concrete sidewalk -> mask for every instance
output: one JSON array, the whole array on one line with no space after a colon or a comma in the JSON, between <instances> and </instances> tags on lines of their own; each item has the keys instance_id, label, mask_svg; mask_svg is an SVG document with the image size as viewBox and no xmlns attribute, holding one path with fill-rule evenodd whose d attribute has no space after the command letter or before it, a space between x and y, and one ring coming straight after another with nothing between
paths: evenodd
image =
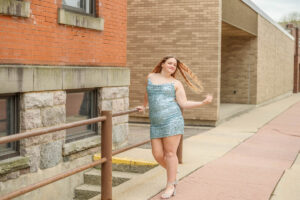
<instances>
[{"instance_id":1,"label":"concrete sidewalk","mask_svg":"<svg viewBox=\"0 0 300 200\"><path fill-rule=\"evenodd\" d=\"M182 179L177 186L178 190L177 196L172 199L179 199L183 200L236 199L240 200L249 199L269 199L274 189L276 188L272 197L275 200L281 199L288 200L299 199L299 196L292 197L284 199L285 186L278 185L278 191L276 186L285 170L289 169L293 163L300 149L299 133L300 105L300 95L294 95L281 100L252 110L203 133L191 137L184 140L184 145L183 164L179 166L180 173L177 178ZM134 200L159 199L159 192L163 190L165 186L165 171L161 167L157 167L114 188L113 191L113 199ZM153 160L150 149L135 148L118 156L131 157L137 159L145 159ZM299 183L293 186L299 189ZM296 183L295 181L284 181ZM293 193L297 196L297 191ZM294 171L288 174L294 174Z\"/></svg>"},{"instance_id":2,"label":"concrete sidewalk","mask_svg":"<svg viewBox=\"0 0 300 200\"><path fill-rule=\"evenodd\" d=\"M285 170L290 168L297 156L300 149L300 103L298 103L264 126L252 137L222 157L204 166L179 182L178 189L178 195L172 199L177 200L183 199L186 200L204 199L203 200L254 200L266 200L270 198L273 191ZM300 199L300 196L295 196L285 200ZM157 196L153 199L160 199L158 194Z\"/></svg>"}]
</instances>

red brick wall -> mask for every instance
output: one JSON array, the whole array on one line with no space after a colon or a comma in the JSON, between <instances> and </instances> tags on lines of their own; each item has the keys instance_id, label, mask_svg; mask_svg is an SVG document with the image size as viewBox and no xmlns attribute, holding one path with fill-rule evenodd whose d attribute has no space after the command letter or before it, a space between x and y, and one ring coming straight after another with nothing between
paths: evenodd
<instances>
[{"instance_id":1,"label":"red brick wall","mask_svg":"<svg viewBox=\"0 0 300 200\"><path fill-rule=\"evenodd\" d=\"M96 0L96 6L97 16L104 17L104 32L88 29L63 25L57 23L58 10L61 6L61 0L32 0L30 5L31 13L29 18L25 18L0 15L0 64L35 64L64 65L83 65L106 66L126 66L126 52L127 0Z\"/></svg>"}]
</instances>

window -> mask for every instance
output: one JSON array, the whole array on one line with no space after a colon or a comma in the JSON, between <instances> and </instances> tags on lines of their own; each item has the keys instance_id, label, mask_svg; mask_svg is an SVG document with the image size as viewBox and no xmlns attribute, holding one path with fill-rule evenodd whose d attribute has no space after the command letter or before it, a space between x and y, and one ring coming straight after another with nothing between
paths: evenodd
<instances>
[{"instance_id":1,"label":"window","mask_svg":"<svg viewBox=\"0 0 300 200\"><path fill-rule=\"evenodd\" d=\"M63 0L63 7L70 10L74 11L91 15L95 15L95 0Z\"/></svg>"},{"instance_id":2,"label":"window","mask_svg":"<svg viewBox=\"0 0 300 200\"><path fill-rule=\"evenodd\" d=\"M0 96L0 137L2 137L14 134L19 132L18 125L18 107L17 96ZM11 142L4 144L0 144L0 159L3 159L14 156L19 155L18 150L19 152L19 142Z\"/></svg>"},{"instance_id":3,"label":"window","mask_svg":"<svg viewBox=\"0 0 300 200\"><path fill-rule=\"evenodd\" d=\"M75 91L67 92L66 107L66 119L67 123L83 120L95 117L97 116L97 94L95 90L90 90L88 91ZM67 130L66 142L69 142L80 139L95 135L97 135L98 129L97 123L93 124L91 124L83 126L71 128Z\"/></svg>"}]
</instances>

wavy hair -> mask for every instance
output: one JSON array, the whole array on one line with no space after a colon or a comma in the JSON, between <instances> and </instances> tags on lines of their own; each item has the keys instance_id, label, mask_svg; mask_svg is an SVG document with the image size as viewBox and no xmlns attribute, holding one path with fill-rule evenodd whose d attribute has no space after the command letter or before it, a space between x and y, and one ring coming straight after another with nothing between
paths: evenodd
<instances>
[{"instance_id":1,"label":"wavy hair","mask_svg":"<svg viewBox=\"0 0 300 200\"><path fill-rule=\"evenodd\" d=\"M153 73L160 73L162 70L162 64L164 64L169 58L173 58L176 59L177 63L177 66L175 72L172 74L170 75L175 78L176 78L176 74L178 70L182 76L189 87L190 88L195 92L197 93L201 93L203 91L203 87L201 82L197 77L190 69L188 66L187 66L174 56L167 56L163 58L162 58L160 62L155 66L152 72Z\"/></svg>"}]
</instances>

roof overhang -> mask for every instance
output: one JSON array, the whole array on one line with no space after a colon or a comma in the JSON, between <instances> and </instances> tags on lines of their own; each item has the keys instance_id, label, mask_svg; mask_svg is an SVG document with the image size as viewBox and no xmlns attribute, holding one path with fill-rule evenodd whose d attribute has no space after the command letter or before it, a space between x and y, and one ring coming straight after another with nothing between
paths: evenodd
<instances>
[{"instance_id":1,"label":"roof overhang","mask_svg":"<svg viewBox=\"0 0 300 200\"><path fill-rule=\"evenodd\" d=\"M240 30L245 32L254 36L257 36L257 27L258 27L257 23L258 23L257 17L258 17L256 12L240 0L223 0L222 3L222 21Z\"/></svg>"},{"instance_id":2,"label":"roof overhang","mask_svg":"<svg viewBox=\"0 0 300 200\"><path fill-rule=\"evenodd\" d=\"M287 31L283 28L270 17L261 9L255 4L250 0L223 0L222 3L222 21L230 25L255 36L257 36L258 28L258 15L260 16L272 24L285 34L290 38L294 40L294 37Z\"/></svg>"}]
</instances>

